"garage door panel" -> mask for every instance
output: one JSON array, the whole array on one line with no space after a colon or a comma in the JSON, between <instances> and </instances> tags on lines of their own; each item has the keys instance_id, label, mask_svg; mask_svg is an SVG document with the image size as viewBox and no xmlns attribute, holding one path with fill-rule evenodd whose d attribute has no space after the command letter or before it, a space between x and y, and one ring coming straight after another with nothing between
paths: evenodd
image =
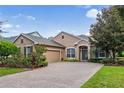
<instances>
[{"instance_id":1,"label":"garage door panel","mask_svg":"<svg viewBox=\"0 0 124 93\"><path fill-rule=\"evenodd\" d=\"M48 50L45 54L46 57L48 62L56 62L60 61L60 51L56 50Z\"/></svg>"}]
</instances>

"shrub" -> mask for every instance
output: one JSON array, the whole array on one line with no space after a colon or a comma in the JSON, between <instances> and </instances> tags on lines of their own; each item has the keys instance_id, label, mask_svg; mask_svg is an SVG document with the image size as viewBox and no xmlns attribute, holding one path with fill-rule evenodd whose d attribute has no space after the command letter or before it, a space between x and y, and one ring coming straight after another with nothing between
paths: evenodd
<instances>
[{"instance_id":1,"label":"shrub","mask_svg":"<svg viewBox=\"0 0 124 93\"><path fill-rule=\"evenodd\" d=\"M114 59L110 58L106 58L101 60L100 59L100 63L107 64L114 64L116 62L112 60Z\"/></svg>"},{"instance_id":2,"label":"shrub","mask_svg":"<svg viewBox=\"0 0 124 93\"><path fill-rule=\"evenodd\" d=\"M64 61L69 62L79 62L79 60L75 58L66 58L68 59L64 59Z\"/></svg>"},{"instance_id":3,"label":"shrub","mask_svg":"<svg viewBox=\"0 0 124 93\"><path fill-rule=\"evenodd\" d=\"M124 67L124 60L118 60L118 65L123 65Z\"/></svg>"},{"instance_id":4,"label":"shrub","mask_svg":"<svg viewBox=\"0 0 124 93\"><path fill-rule=\"evenodd\" d=\"M27 67L31 68L32 66L30 59L31 60L29 57L23 57L21 60L21 62L23 66L23 67Z\"/></svg>"},{"instance_id":5,"label":"shrub","mask_svg":"<svg viewBox=\"0 0 124 93\"><path fill-rule=\"evenodd\" d=\"M47 61L43 61L42 64L43 68L45 66L48 66L48 62Z\"/></svg>"},{"instance_id":6,"label":"shrub","mask_svg":"<svg viewBox=\"0 0 124 93\"><path fill-rule=\"evenodd\" d=\"M100 59L96 58L92 58L87 61L90 62L99 63L101 59L102 60L103 59L98 58Z\"/></svg>"},{"instance_id":7,"label":"shrub","mask_svg":"<svg viewBox=\"0 0 124 93\"><path fill-rule=\"evenodd\" d=\"M119 58L120 57L124 57L124 51L122 51L118 53Z\"/></svg>"},{"instance_id":8,"label":"shrub","mask_svg":"<svg viewBox=\"0 0 124 93\"><path fill-rule=\"evenodd\" d=\"M15 67L21 67L30 68L34 68L46 66L48 65L48 61L47 63L46 58L43 54L46 50L45 48L38 45L39 46L35 46L37 51L38 52L34 52L30 55L26 57L22 56L18 51L17 53L12 55L8 57L2 57L4 56L0 57L0 66ZM42 49L37 49L40 48Z\"/></svg>"},{"instance_id":9,"label":"shrub","mask_svg":"<svg viewBox=\"0 0 124 93\"><path fill-rule=\"evenodd\" d=\"M16 47L17 46L12 43L7 41L0 41L0 56L3 57L9 57L7 56L15 54L20 50Z\"/></svg>"},{"instance_id":10,"label":"shrub","mask_svg":"<svg viewBox=\"0 0 124 93\"><path fill-rule=\"evenodd\" d=\"M45 64L44 62L46 61L46 57L42 54L44 53L48 50L43 46L39 45L35 45L36 52L33 52L30 56L31 61L30 59L32 66L32 68L36 67L47 66L46 64L48 64L48 62Z\"/></svg>"},{"instance_id":11,"label":"shrub","mask_svg":"<svg viewBox=\"0 0 124 93\"><path fill-rule=\"evenodd\" d=\"M12 57L8 57L10 58L6 58L4 61L4 64L2 65L9 67L22 67L21 63L19 62L21 62L18 58Z\"/></svg>"},{"instance_id":12,"label":"shrub","mask_svg":"<svg viewBox=\"0 0 124 93\"><path fill-rule=\"evenodd\" d=\"M93 59L89 60L90 62L101 63L107 65L119 65L120 67L120 65L124 66L124 57L118 57L114 60L114 62L112 58L99 59Z\"/></svg>"}]
</instances>

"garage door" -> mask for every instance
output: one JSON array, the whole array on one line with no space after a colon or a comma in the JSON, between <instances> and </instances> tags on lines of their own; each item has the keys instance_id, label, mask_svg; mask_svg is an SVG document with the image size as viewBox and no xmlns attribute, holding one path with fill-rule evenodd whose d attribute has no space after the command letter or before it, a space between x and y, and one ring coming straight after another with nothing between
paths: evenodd
<instances>
[{"instance_id":1,"label":"garage door","mask_svg":"<svg viewBox=\"0 0 124 93\"><path fill-rule=\"evenodd\" d=\"M46 57L48 62L59 62L60 60L60 51L56 50L48 50L45 54Z\"/></svg>"}]
</instances>

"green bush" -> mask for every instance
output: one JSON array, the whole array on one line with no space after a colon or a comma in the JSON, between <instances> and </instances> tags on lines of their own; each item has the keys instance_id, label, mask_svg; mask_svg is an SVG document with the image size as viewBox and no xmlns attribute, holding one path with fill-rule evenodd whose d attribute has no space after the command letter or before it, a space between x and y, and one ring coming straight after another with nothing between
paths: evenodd
<instances>
[{"instance_id":1,"label":"green bush","mask_svg":"<svg viewBox=\"0 0 124 93\"><path fill-rule=\"evenodd\" d=\"M22 68L20 67L29 68L34 68L46 66L48 65L48 61L47 63L46 58L43 54L46 50L44 47L37 45L39 46L35 46L37 51L38 52L34 52L30 55L26 57L22 56L18 51L17 53L10 56L2 57L4 56L0 57L0 66L14 67L18 67Z\"/></svg>"},{"instance_id":2,"label":"green bush","mask_svg":"<svg viewBox=\"0 0 124 93\"><path fill-rule=\"evenodd\" d=\"M9 67L13 67L24 68L30 68L35 67L35 68L39 67L43 67L48 65L48 62L46 61L44 61L41 59L36 60L35 64L33 65L31 61L31 57L12 57L14 56L10 57L4 60L4 62L3 66Z\"/></svg>"},{"instance_id":3,"label":"green bush","mask_svg":"<svg viewBox=\"0 0 124 93\"><path fill-rule=\"evenodd\" d=\"M123 65L124 67L124 60L118 60L118 65Z\"/></svg>"},{"instance_id":4,"label":"green bush","mask_svg":"<svg viewBox=\"0 0 124 93\"><path fill-rule=\"evenodd\" d=\"M79 60L75 58L66 58L68 59L64 59L64 61L69 62L79 62Z\"/></svg>"},{"instance_id":5,"label":"green bush","mask_svg":"<svg viewBox=\"0 0 124 93\"><path fill-rule=\"evenodd\" d=\"M4 61L4 64L2 65L9 67L22 67L22 66L19 59L14 57L8 57L10 58L6 58Z\"/></svg>"},{"instance_id":6,"label":"green bush","mask_svg":"<svg viewBox=\"0 0 124 93\"><path fill-rule=\"evenodd\" d=\"M124 66L124 57L118 57L114 60L111 58L97 59L90 59L89 62L100 63L104 64L105 65L117 65L115 66L119 65L120 67L120 65Z\"/></svg>"},{"instance_id":7,"label":"green bush","mask_svg":"<svg viewBox=\"0 0 124 93\"><path fill-rule=\"evenodd\" d=\"M17 54L19 50L16 46L16 45L13 44L13 43L6 41L0 41L0 57L8 57L6 56Z\"/></svg>"},{"instance_id":8,"label":"green bush","mask_svg":"<svg viewBox=\"0 0 124 93\"><path fill-rule=\"evenodd\" d=\"M87 61L90 62L99 63L101 59L102 60L103 59L98 58L100 59L96 58L92 58Z\"/></svg>"},{"instance_id":9,"label":"green bush","mask_svg":"<svg viewBox=\"0 0 124 93\"><path fill-rule=\"evenodd\" d=\"M45 66L48 66L48 62L47 61L43 61L42 64L43 68Z\"/></svg>"},{"instance_id":10,"label":"green bush","mask_svg":"<svg viewBox=\"0 0 124 93\"><path fill-rule=\"evenodd\" d=\"M119 58L120 57L124 57L124 51L122 51L118 53Z\"/></svg>"},{"instance_id":11,"label":"green bush","mask_svg":"<svg viewBox=\"0 0 124 93\"><path fill-rule=\"evenodd\" d=\"M100 59L100 63L106 64L110 64L114 63L112 58L106 58L101 60Z\"/></svg>"},{"instance_id":12,"label":"green bush","mask_svg":"<svg viewBox=\"0 0 124 93\"><path fill-rule=\"evenodd\" d=\"M29 57L23 57L22 59L21 57L21 62L23 66L23 67L27 67L31 68L32 66L31 62Z\"/></svg>"}]
</instances>

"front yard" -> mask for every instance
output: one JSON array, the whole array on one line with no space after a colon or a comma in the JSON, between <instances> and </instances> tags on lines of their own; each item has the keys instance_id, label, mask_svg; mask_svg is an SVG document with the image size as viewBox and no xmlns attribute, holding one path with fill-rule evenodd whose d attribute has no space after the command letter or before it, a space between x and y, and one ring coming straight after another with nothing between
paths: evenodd
<instances>
[{"instance_id":1,"label":"front yard","mask_svg":"<svg viewBox=\"0 0 124 93\"><path fill-rule=\"evenodd\" d=\"M124 88L124 67L109 66L105 66L100 70L89 80L83 85L80 87L85 88Z\"/></svg>"},{"instance_id":2,"label":"front yard","mask_svg":"<svg viewBox=\"0 0 124 93\"><path fill-rule=\"evenodd\" d=\"M5 68L0 68L0 76L4 76L5 75L17 73L21 72L26 71L26 69L20 68L7 68L3 67Z\"/></svg>"}]
</instances>

